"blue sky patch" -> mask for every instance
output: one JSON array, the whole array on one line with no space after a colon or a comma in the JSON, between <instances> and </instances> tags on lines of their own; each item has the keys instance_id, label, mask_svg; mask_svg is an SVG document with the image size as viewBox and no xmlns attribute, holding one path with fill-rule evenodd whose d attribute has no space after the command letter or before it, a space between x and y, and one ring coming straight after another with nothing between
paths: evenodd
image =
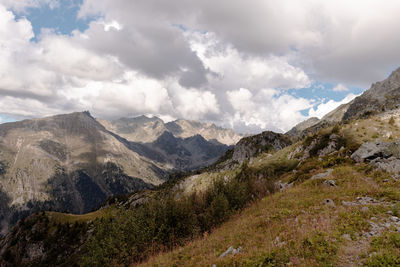
<instances>
[{"instance_id":1,"label":"blue sky patch","mask_svg":"<svg viewBox=\"0 0 400 267\"><path fill-rule=\"evenodd\" d=\"M83 0L65 0L63 1L59 1L57 6L53 7L46 5L42 5L38 7L34 7L28 8L25 12L20 14L16 13L17 18L25 17L31 22L35 36L32 41L37 41L38 36L39 36L42 29L45 28L51 29L55 32L60 34L69 35L74 30L83 31L87 29L90 22L93 18L78 19L77 15Z\"/></svg>"}]
</instances>

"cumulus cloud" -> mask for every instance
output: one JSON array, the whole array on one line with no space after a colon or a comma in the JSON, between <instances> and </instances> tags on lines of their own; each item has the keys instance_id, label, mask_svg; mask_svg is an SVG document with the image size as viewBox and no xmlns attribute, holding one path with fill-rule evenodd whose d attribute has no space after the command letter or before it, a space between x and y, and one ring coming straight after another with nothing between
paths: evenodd
<instances>
[{"instance_id":1,"label":"cumulus cloud","mask_svg":"<svg viewBox=\"0 0 400 267\"><path fill-rule=\"evenodd\" d=\"M356 97L359 96L351 93L344 98L340 101L328 100L327 102L319 104L319 105L314 108L309 109L309 117L317 117L320 119L325 115L336 108L343 104L349 103L351 101Z\"/></svg>"},{"instance_id":2,"label":"cumulus cloud","mask_svg":"<svg viewBox=\"0 0 400 267\"><path fill-rule=\"evenodd\" d=\"M303 98L296 98L287 94L279 94L278 90L270 89L261 89L255 95L246 88L240 88L240 89L227 92L228 100L235 110L234 114L230 117L231 126L237 130L243 132L248 128L259 131L266 128L280 132L284 132L290 129L290 127L300 121L304 120L306 117L301 114L301 111L310 108L312 105L310 101Z\"/></svg>"},{"instance_id":3,"label":"cumulus cloud","mask_svg":"<svg viewBox=\"0 0 400 267\"><path fill-rule=\"evenodd\" d=\"M352 99L351 88L355 86L367 87L369 83L381 80L400 62L400 36L397 29L400 19L396 12L400 6L400 2L393 0L382 2L369 0L339 1L319 0L293 1L289 0L273 1L200 1L167 1L83 0L78 17L91 19L87 29L82 32L77 30L68 35L62 35L51 30L43 30L35 41L31 23L25 18L16 19L13 12L21 13L46 5L57 9L57 0L0 0L0 112L15 117L28 117L90 109L96 117L113 117L152 114L170 119L175 118L207 120L245 132L267 130L285 131L307 117L301 113L309 109L309 116L322 116L344 102ZM350 93L341 101L326 100L316 105L316 100L293 96L288 89L308 88L315 82L337 84L332 91Z\"/></svg>"},{"instance_id":4,"label":"cumulus cloud","mask_svg":"<svg viewBox=\"0 0 400 267\"><path fill-rule=\"evenodd\" d=\"M46 5L50 7L51 9L55 8L59 6L59 1L57 0L0 0L0 4L1 4L14 10L20 12L25 12L26 8L37 8L41 6Z\"/></svg>"}]
</instances>

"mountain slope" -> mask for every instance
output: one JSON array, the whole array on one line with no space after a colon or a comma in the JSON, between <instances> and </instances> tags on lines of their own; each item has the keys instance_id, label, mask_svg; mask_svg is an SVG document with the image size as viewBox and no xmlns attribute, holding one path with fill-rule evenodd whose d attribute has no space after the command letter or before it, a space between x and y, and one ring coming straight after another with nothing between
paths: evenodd
<instances>
[{"instance_id":1,"label":"mountain slope","mask_svg":"<svg viewBox=\"0 0 400 267\"><path fill-rule=\"evenodd\" d=\"M76 213L86 213L99 206L108 196L116 194L125 194L132 191L150 187L162 183L167 177L165 172L151 162L132 151L126 141L108 131L87 112L55 116L40 119L0 124L0 160L1 164L0 185L2 204L0 214L2 214L1 231L5 232L9 224L28 214L41 209L47 210L51 209Z\"/></svg>"},{"instance_id":2,"label":"mountain slope","mask_svg":"<svg viewBox=\"0 0 400 267\"><path fill-rule=\"evenodd\" d=\"M354 99L351 103L349 107L343 117L343 120L347 120L355 118L365 117L371 114L375 114L380 112L390 110L399 107L400 95L400 67L398 69L392 72L390 76L386 79L380 82L374 83L369 90L365 91L362 95Z\"/></svg>"},{"instance_id":3,"label":"mountain slope","mask_svg":"<svg viewBox=\"0 0 400 267\"><path fill-rule=\"evenodd\" d=\"M302 137L314 133L323 128L339 123L345 122L353 119L366 118L369 116L396 109L400 107L400 68L394 70L388 78L382 81L372 84L371 88L367 90L361 95L357 97L348 103L341 105L327 114L318 122L296 133L294 131L286 133L293 136Z\"/></svg>"},{"instance_id":4,"label":"mountain slope","mask_svg":"<svg viewBox=\"0 0 400 267\"><path fill-rule=\"evenodd\" d=\"M296 136L300 134L301 132L310 127L311 127L316 124L320 121L317 117L312 117L296 125L290 130L287 133L286 131L286 135L292 136Z\"/></svg>"}]
</instances>

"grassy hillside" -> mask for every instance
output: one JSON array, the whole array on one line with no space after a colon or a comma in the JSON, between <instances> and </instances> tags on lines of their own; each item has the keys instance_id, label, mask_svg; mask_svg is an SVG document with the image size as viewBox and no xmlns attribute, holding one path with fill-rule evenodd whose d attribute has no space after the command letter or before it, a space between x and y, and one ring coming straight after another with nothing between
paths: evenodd
<instances>
[{"instance_id":1,"label":"grassy hillside","mask_svg":"<svg viewBox=\"0 0 400 267\"><path fill-rule=\"evenodd\" d=\"M154 256L138 266L226 266L355 266L362 264L369 266L398 266L400 262L400 190L400 181L393 175L377 169L366 163L356 164L346 156L346 152L335 152L323 157L314 156L304 161L293 171L284 174L279 177L283 182L294 182L292 186L274 194L266 196L232 217L229 221L195 239L171 251ZM353 121L340 127L340 133L345 142L344 150L350 149L347 154L359 146L362 142L371 141L377 138L388 141L399 138L398 115L393 112L364 120ZM294 151L299 143L272 155L264 154L252 160L250 166L259 169L273 161L284 160L290 151ZM243 248L239 254L218 258L229 246ZM319 133L321 137L332 129L327 129ZM331 186L325 181L334 181L335 186ZM312 179L320 174L322 178ZM303 144L310 141L304 139ZM360 143L353 142L360 139Z\"/></svg>"}]
</instances>

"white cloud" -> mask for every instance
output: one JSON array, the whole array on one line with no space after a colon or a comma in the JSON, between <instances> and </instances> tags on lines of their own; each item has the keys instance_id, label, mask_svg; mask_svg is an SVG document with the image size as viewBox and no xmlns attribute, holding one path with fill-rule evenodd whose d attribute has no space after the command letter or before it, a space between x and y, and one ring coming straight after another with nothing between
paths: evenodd
<instances>
[{"instance_id":1,"label":"white cloud","mask_svg":"<svg viewBox=\"0 0 400 267\"><path fill-rule=\"evenodd\" d=\"M313 108L309 109L309 117L317 117L320 119L325 115L338 107L343 104L345 104L353 100L357 95L350 93L344 98L340 101L338 101L330 100L324 103L319 104L316 108Z\"/></svg>"},{"instance_id":2,"label":"white cloud","mask_svg":"<svg viewBox=\"0 0 400 267\"><path fill-rule=\"evenodd\" d=\"M294 98L293 96L286 94L281 94L277 91L272 89L264 89L260 90L254 95L247 89L241 88L238 90L228 91L227 96L229 101L235 110L234 114L230 118L231 126L237 130L243 132L248 128L255 130L267 129L282 132L289 130L291 126L307 118L301 114L301 111L311 107L311 102L303 98Z\"/></svg>"},{"instance_id":3,"label":"white cloud","mask_svg":"<svg viewBox=\"0 0 400 267\"><path fill-rule=\"evenodd\" d=\"M18 12L25 12L26 8L30 8L34 7L37 8L43 5L47 5L52 9L53 9L59 6L59 4L60 4L58 0L0 0L0 4L4 5L5 7L10 8Z\"/></svg>"},{"instance_id":4,"label":"white cloud","mask_svg":"<svg viewBox=\"0 0 400 267\"><path fill-rule=\"evenodd\" d=\"M350 91L349 90L349 89L345 86L344 85L339 83L339 84L335 86L332 90L336 92Z\"/></svg>"},{"instance_id":5,"label":"white cloud","mask_svg":"<svg viewBox=\"0 0 400 267\"><path fill-rule=\"evenodd\" d=\"M203 119L244 131L259 131L263 129L286 130L303 119L302 110L309 109L310 116L321 116L355 96L351 94L341 101L326 100L313 108L315 100L296 97L288 93L287 89L310 87L314 81L337 84L333 91L344 92L355 86L366 86L371 82L383 79L400 61L400 35L398 31L400 2L393 0L383 2L368 0L339 1L319 0L293 1L289 0L248 2L243 0L234 1L167 1L84 0L79 13L80 18L96 15L84 32L75 31L68 35L60 35L53 31L42 31L36 42L29 41L34 35L29 21L23 18L18 20L8 8L23 14L28 8L46 5L56 9L58 0L0 0L0 112L16 117L27 117L90 109L95 116L110 117L155 114L169 118Z\"/></svg>"}]
</instances>

